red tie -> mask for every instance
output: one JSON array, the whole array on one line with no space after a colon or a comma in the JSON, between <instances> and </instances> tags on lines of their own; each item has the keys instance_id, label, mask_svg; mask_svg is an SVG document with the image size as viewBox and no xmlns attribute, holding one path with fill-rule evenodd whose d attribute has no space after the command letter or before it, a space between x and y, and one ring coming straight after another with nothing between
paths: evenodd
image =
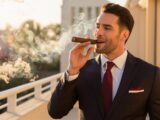
<instances>
[{"instance_id":1,"label":"red tie","mask_svg":"<svg viewBox=\"0 0 160 120\"><path fill-rule=\"evenodd\" d=\"M102 98L103 96L102 100L103 98L103 103L105 112L108 112L109 108L110 109L112 102L112 76L111 69L114 65L114 63L112 62L107 62L107 69L105 73L103 78L102 89Z\"/></svg>"}]
</instances>

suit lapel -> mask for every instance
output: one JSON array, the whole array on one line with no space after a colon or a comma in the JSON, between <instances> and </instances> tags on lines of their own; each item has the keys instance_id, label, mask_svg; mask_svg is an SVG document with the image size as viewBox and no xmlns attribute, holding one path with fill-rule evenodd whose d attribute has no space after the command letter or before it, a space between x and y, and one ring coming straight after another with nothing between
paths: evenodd
<instances>
[{"instance_id":1,"label":"suit lapel","mask_svg":"<svg viewBox=\"0 0 160 120\"><path fill-rule=\"evenodd\" d=\"M104 114L102 102L101 89L101 84L102 86L101 81L101 64L100 55L98 55L95 59L97 68L96 69L95 80L95 84L94 85L96 92L95 90L96 94L96 97L97 103L101 116L104 117Z\"/></svg>"},{"instance_id":2,"label":"suit lapel","mask_svg":"<svg viewBox=\"0 0 160 120\"><path fill-rule=\"evenodd\" d=\"M111 114L113 110L115 110L118 105L117 105L121 99L123 95L124 94L125 94L128 89L129 86L132 80L135 73L134 69L135 65L136 61L135 63L135 59L129 52L127 58L126 63L122 77L117 93L113 101L113 103L111 109L107 115L106 117L108 118Z\"/></svg>"}]
</instances>

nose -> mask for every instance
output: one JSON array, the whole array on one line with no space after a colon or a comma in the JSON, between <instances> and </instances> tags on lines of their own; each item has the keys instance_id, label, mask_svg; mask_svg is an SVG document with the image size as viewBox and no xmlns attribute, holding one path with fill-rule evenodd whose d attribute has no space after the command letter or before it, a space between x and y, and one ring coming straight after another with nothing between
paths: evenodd
<instances>
[{"instance_id":1,"label":"nose","mask_svg":"<svg viewBox=\"0 0 160 120\"><path fill-rule=\"evenodd\" d=\"M101 36L103 35L103 31L104 32L102 27L98 27L100 28L96 28L95 33L95 35L96 37Z\"/></svg>"}]
</instances>

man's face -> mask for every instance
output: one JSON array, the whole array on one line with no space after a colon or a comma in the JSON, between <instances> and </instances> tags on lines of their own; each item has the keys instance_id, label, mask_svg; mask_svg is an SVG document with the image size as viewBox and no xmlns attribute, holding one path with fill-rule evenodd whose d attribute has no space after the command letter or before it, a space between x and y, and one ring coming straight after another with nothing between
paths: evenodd
<instances>
[{"instance_id":1,"label":"man's face","mask_svg":"<svg viewBox=\"0 0 160 120\"><path fill-rule=\"evenodd\" d=\"M95 37L98 39L98 43L96 45L96 52L99 53L103 53L107 55L110 54L117 52L122 49L124 49L125 40L123 39L121 38L123 38L121 34L120 28L118 23L119 17L113 14L107 13L101 13L97 19L96 24Z\"/></svg>"}]
</instances>

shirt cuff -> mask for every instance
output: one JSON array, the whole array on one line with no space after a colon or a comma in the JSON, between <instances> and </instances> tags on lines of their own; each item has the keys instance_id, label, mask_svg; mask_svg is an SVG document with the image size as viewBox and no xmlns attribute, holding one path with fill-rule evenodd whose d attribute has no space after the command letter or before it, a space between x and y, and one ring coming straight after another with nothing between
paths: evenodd
<instances>
[{"instance_id":1,"label":"shirt cuff","mask_svg":"<svg viewBox=\"0 0 160 120\"><path fill-rule=\"evenodd\" d=\"M67 81L71 81L76 79L77 77L78 79L79 74L80 73L78 73L74 75L69 75L67 71L65 73L65 77Z\"/></svg>"}]
</instances>

